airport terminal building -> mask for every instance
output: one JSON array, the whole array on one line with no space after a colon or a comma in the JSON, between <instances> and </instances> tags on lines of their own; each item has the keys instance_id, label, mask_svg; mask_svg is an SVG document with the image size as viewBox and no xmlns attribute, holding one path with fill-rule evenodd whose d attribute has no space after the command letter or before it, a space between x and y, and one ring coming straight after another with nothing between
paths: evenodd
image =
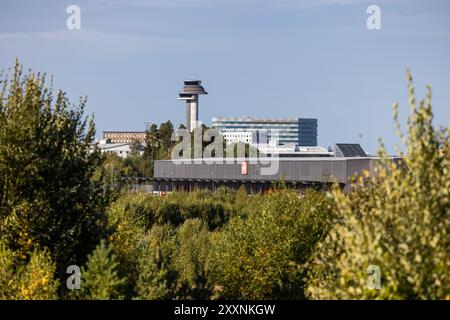
<instances>
[{"instance_id":1,"label":"airport terminal building","mask_svg":"<svg viewBox=\"0 0 450 320\"><path fill-rule=\"evenodd\" d=\"M348 190L350 181L353 175L358 175L364 172L372 176L376 174L374 169L381 158L376 157L325 157L313 158L308 157L304 158L274 158L254 159L242 158L234 159L233 163L226 163L226 159L191 159L181 160L178 164L171 160L165 160L155 161L153 184L155 191L166 192L177 190L191 191L196 188L215 190L222 186L237 189L242 185L246 187L248 193L261 193L272 187L273 183L283 180L287 185L297 189L314 188L319 189L330 185L335 181L339 183L344 190ZM392 158L393 161L401 161L400 158Z\"/></svg>"}]
</instances>

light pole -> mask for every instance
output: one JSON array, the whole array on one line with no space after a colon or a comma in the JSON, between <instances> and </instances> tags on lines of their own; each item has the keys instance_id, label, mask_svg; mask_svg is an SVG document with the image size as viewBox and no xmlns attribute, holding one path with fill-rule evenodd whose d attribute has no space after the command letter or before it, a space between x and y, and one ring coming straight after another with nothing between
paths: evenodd
<instances>
[{"instance_id":1,"label":"light pole","mask_svg":"<svg viewBox=\"0 0 450 320\"><path fill-rule=\"evenodd\" d=\"M214 172L209 173L211 174L211 191L214 192L214 183L213 185L214 181L213 178Z\"/></svg>"}]
</instances>

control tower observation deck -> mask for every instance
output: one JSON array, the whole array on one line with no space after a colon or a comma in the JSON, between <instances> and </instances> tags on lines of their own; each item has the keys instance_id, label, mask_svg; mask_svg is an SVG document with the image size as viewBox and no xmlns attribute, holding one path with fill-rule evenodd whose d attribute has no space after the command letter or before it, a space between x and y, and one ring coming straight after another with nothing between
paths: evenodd
<instances>
[{"instance_id":1,"label":"control tower observation deck","mask_svg":"<svg viewBox=\"0 0 450 320\"><path fill-rule=\"evenodd\" d=\"M184 85L181 91L180 91L178 100L186 100L186 126L187 130L191 132L198 127L199 102L198 96L201 95L208 94L201 85L201 80L185 80Z\"/></svg>"}]
</instances>

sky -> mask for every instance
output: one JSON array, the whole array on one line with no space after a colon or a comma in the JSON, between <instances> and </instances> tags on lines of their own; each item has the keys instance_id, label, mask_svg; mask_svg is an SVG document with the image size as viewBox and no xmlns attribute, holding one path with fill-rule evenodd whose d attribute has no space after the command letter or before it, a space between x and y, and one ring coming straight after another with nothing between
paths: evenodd
<instances>
[{"instance_id":1,"label":"sky","mask_svg":"<svg viewBox=\"0 0 450 320\"><path fill-rule=\"evenodd\" d=\"M392 104L397 100L400 105L400 117L403 122L408 114L406 68L410 69L414 78L418 97L424 96L427 83L432 85L435 126L449 126L450 119L450 1L446 0L242 0L53 0L1 0L0 5L0 69L11 68L17 56L25 68L54 75L56 89L61 87L75 104L80 96L88 96L86 112L95 116L98 138L104 130L145 130L145 122L159 123L170 120L176 127L185 120L185 104L176 99L185 79L200 79L209 94L200 98L200 120L209 125L213 116L300 117L319 119L318 144L327 147L337 142L358 142L370 153L377 152L380 137L391 153L395 152L394 145L398 142L393 121ZM81 8L81 30L70 30L66 27L67 7L73 3ZM368 30L366 23L370 15L366 10L371 5L378 5L381 13L381 30Z\"/></svg>"}]
</instances>

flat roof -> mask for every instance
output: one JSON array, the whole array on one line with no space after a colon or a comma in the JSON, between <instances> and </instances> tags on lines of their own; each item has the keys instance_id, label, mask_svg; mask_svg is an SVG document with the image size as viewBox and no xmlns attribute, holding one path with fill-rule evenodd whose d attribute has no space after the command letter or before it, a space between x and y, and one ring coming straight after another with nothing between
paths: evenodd
<instances>
[{"instance_id":1,"label":"flat roof","mask_svg":"<svg viewBox=\"0 0 450 320\"><path fill-rule=\"evenodd\" d=\"M108 130L106 131L101 131L104 133L146 133L146 131L131 131L115 130Z\"/></svg>"},{"instance_id":2,"label":"flat roof","mask_svg":"<svg viewBox=\"0 0 450 320\"><path fill-rule=\"evenodd\" d=\"M307 120L317 120L317 118L294 117L277 118L271 117L262 117L244 116L234 117L222 116L218 116L212 118L213 121L222 120L241 120L262 121L290 121Z\"/></svg>"},{"instance_id":3,"label":"flat roof","mask_svg":"<svg viewBox=\"0 0 450 320\"><path fill-rule=\"evenodd\" d=\"M203 162L224 162L224 163L233 161L236 162L242 162L246 161L250 162L267 161L275 160L278 161L326 161L335 161L358 160L380 160L383 158L376 156L368 156L366 157L273 157L251 158L205 158L185 159L157 160L155 161L168 162L191 162L199 164ZM390 159L400 159L400 157L395 156L391 156Z\"/></svg>"},{"instance_id":4,"label":"flat roof","mask_svg":"<svg viewBox=\"0 0 450 320\"><path fill-rule=\"evenodd\" d=\"M131 144L129 143L109 143L105 144L97 143L93 145L95 145L100 149L104 150L105 149L110 149L119 147L123 146L127 146Z\"/></svg>"}]
</instances>

